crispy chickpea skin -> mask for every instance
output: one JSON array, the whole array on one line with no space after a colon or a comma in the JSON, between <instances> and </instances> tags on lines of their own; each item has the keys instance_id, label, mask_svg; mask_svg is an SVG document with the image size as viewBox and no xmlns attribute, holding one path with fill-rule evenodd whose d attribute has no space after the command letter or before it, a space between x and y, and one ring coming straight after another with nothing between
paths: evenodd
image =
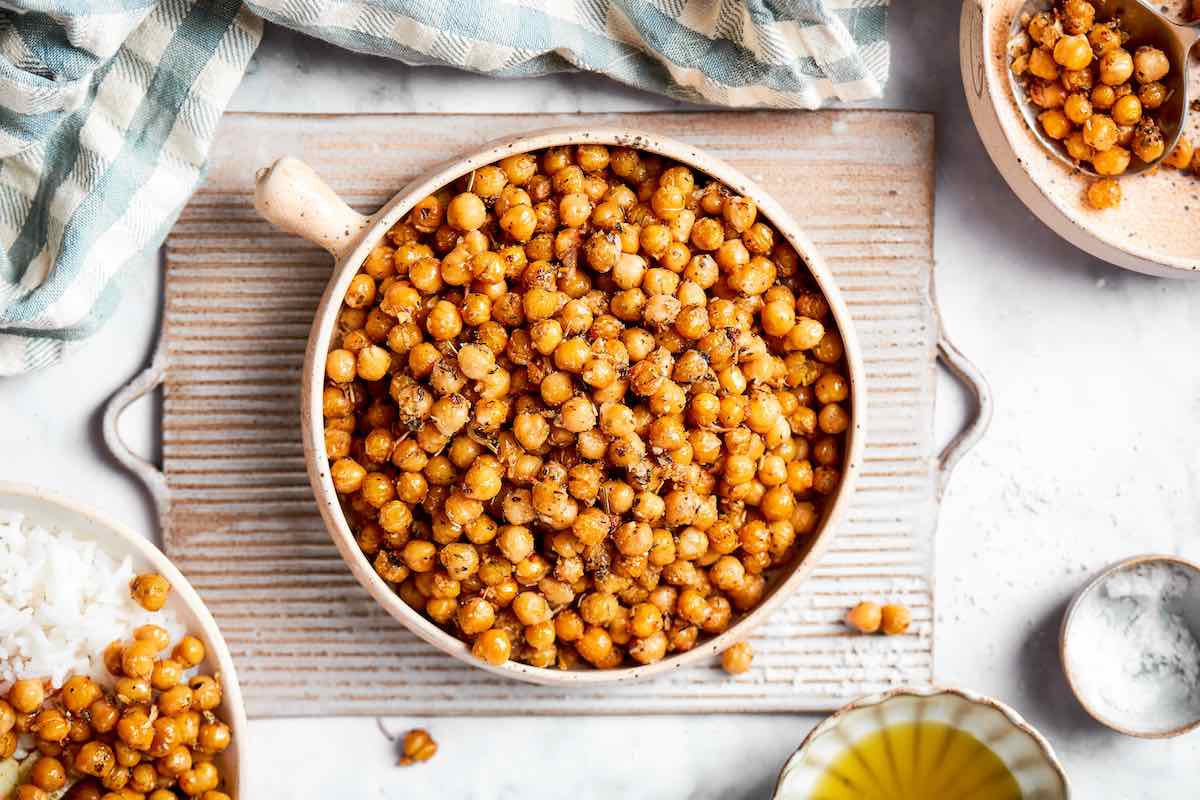
<instances>
[{"instance_id":1,"label":"crispy chickpea skin","mask_svg":"<svg viewBox=\"0 0 1200 800\"><path fill-rule=\"evenodd\" d=\"M422 199L371 253L347 289L325 371L322 411L329 476L356 540L375 571L410 606L468 645L474 657L495 667L514 659L540 668L608 668L659 661L726 630L764 598L770 581L812 534L840 483L854 400L838 324L799 255L750 197L655 154L591 143L510 156L476 170ZM1053 77L1091 67L1092 41L1054 26L1043 31L1042 54L1029 69ZM205 711L202 686L174 683L174 669L159 657L147 685L158 683L174 716ZM1062 85L1046 83L1045 106L1070 130ZM201 724L187 746L201 755L221 745L219 731ZM1070 108L1077 119L1091 108L1087 91L1079 90ZM180 773L180 782L195 786L194 765ZM186 670L189 661L174 651L170 659ZM145 726L136 718L125 724L135 734Z\"/></svg>"}]
</instances>

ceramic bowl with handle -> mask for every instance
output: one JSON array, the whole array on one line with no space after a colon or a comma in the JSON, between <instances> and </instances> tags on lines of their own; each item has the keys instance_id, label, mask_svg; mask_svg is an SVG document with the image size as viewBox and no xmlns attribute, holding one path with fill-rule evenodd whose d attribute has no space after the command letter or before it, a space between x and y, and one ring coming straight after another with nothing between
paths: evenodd
<instances>
[{"instance_id":1,"label":"ceramic bowl with handle","mask_svg":"<svg viewBox=\"0 0 1200 800\"><path fill-rule=\"evenodd\" d=\"M327 529L355 577L391 616L400 621L425 641L456 658L503 675L534 683L571 685L610 683L663 673L711 656L744 638L778 606L814 568L848 506L860 464L865 439L866 393L862 355L848 311L829 271L813 245L782 207L731 166L682 142L626 129L553 129L483 146L479 151L439 167L412 182L377 212L365 217L346 205L305 163L286 157L257 173L256 207L266 219L327 249L337 262L318 308L307 345L301 386L301 426L309 479ZM538 668L512 661L496 668L471 656L468 646L407 605L377 574L357 544L333 486L324 445L322 403L325 363L347 286L377 242L423 198L476 169L513 154L575 144L604 144L650 151L686 165L755 200L760 212L799 253L826 299L844 343L849 375L851 426L848 432L842 480L815 532L789 564L779 568L760 605L742 617L724 633L699 644L693 649L649 665L607 670L563 670Z\"/></svg>"},{"instance_id":2,"label":"ceramic bowl with handle","mask_svg":"<svg viewBox=\"0 0 1200 800\"><path fill-rule=\"evenodd\" d=\"M241 693L231 654L207 607L183 575L164 554L150 542L127 527L75 502L34 487L0 482L0 509L19 512L30 522L52 531L61 530L70 531L76 538L93 542L117 561L130 556L135 573L154 572L166 577L172 587L167 604L184 630L203 641L207 657L199 666L201 673L219 675L222 689L222 701L215 713L231 727L232 739L230 747L213 759L225 780L221 790L236 800L240 798L247 761L248 726Z\"/></svg>"},{"instance_id":3,"label":"ceramic bowl with handle","mask_svg":"<svg viewBox=\"0 0 1200 800\"><path fill-rule=\"evenodd\" d=\"M1066 775L1048 742L1011 708L1000 702L965 690L933 687L920 689L903 688L863 698L840 709L813 729L786 763L777 782L773 800L809 800L827 770L844 753L866 737L894 726L925 722L940 723L967 733L986 746L999 758L1018 785L1022 800L1069 800L1070 792ZM882 784L889 784L908 771L897 763L902 747L886 748L890 765L873 776ZM926 752L942 745L940 734L930 733L930 743L921 742L919 732L910 747L914 757L920 757L922 745L927 743ZM901 795L906 788L890 789Z\"/></svg>"}]
</instances>

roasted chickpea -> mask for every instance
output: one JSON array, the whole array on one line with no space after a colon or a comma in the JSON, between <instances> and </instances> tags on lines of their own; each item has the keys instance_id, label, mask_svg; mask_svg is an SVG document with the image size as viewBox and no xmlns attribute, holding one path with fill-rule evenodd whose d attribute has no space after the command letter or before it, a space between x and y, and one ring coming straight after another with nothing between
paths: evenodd
<instances>
[{"instance_id":1,"label":"roasted chickpea","mask_svg":"<svg viewBox=\"0 0 1200 800\"><path fill-rule=\"evenodd\" d=\"M481 227L486 217L486 207L478 195L470 192L465 192L454 197L450 202L446 211L446 222L453 227L461 231L472 231Z\"/></svg>"},{"instance_id":2,"label":"roasted chickpea","mask_svg":"<svg viewBox=\"0 0 1200 800\"><path fill-rule=\"evenodd\" d=\"M1113 121L1120 126L1136 124L1142 118L1143 106L1137 94L1127 94L1116 100L1112 107L1110 114Z\"/></svg>"},{"instance_id":3,"label":"roasted chickpea","mask_svg":"<svg viewBox=\"0 0 1200 800\"><path fill-rule=\"evenodd\" d=\"M1168 57L1161 49L1151 46L1141 46L1135 52L1132 58L1135 78L1141 84L1155 82L1166 76L1170 70L1170 63Z\"/></svg>"},{"instance_id":4,"label":"roasted chickpea","mask_svg":"<svg viewBox=\"0 0 1200 800\"><path fill-rule=\"evenodd\" d=\"M1082 35L1068 35L1060 38L1055 45L1053 55L1055 62L1069 70L1082 70L1091 63L1093 55L1091 46L1086 36Z\"/></svg>"},{"instance_id":5,"label":"roasted chickpea","mask_svg":"<svg viewBox=\"0 0 1200 800\"><path fill-rule=\"evenodd\" d=\"M881 610L881 629L885 635L899 635L907 632L912 620L911 613L907 606L900 604L885 604Z\"/></svg>"},{"instance_id":6,"label":"roasted chickpea","mask_svg":"<svg viewBox=\"0 0 1200 800\"><path fill-rule=\"evenodd\" d=\"M91 741L84 744L76 754L73 764L74 768L79 772L102 779L107 777L116 767L116 761L112 748L103 742Z\"/></svg>"},{"instance_id":7,"label":"roasted chickpea","mask_svg":"<svg viewBox=\"0 0 1200 800\"><path fill-rule=\"evenodd\" d=\"M1094 114L1085 121L1082 127L1082 135L1086 144L1097 151L1104 151L1116 146L1118 134L1117 126L1113 119L1106 115Z\"/></svg>"},{"instance_id":8,"label":"roasted chickpea","mask_svg":"<svg viewBox=\"0 0 1200 800\"><path fill-rule=\"evenodd\" d=\"M507 661L512 651L512 645L510 635L501 629L492 628L479 635L472 648L472 654L492 665L497 666Z\"/></svg>"},{"instance_id":9,"label":"roasted chickpea","mask_svg":"<svg viewBox=\"0 0 1200 800\"><path fill-rule=\"evenodd\" d=\"M1076 35L1085 33L1093 27L1096 11L1095 6L1087 0L1064 0L1061 16L1064 29L1068 34Z\"/></svg>"},{"instance_id":10,"label":"roasted chickpea","mask_svg":"<svg viewBox=\"0 0 1200 800\"><path fill-rule=\"evenodd\" d=\"M1149 110L1153 110L1159 108L1166 100L1169 94L1166 88L1161 82L1155 81L1142 84L1138 89L1137 96L1143 108Z\"/></svg>"},{"instance_id":11,"label":"roasted chickpea","mask_svg":"<svg viewBox=\"0 0 1200 800\"><path fill-rule=\"evenodd\" d=\"M179 641L172 653L172 658L188 668L197 666L205 660L206 650L202 642L197 637L186 635Z\"/></svg>"},{"instance_id":12,"label":"roasted chickpea","mask_svg":"<svg viewBox=\"0 0 1200 800\"><path fill-rule=\"evenodd\" d=\"M1126 50L1118 47L1109 50L1099 59L1098 77L1102 83L1112 86L1123 84L1130 78L1134 70L1134 65L1132 57Z\"/></svg>"},{"instance_id":13,"label":"roasted chickpea","mask_svg":"<svg viewBox=\"0 0 1200 800\"><path fill-rule=\"evenodd\" d=\"M401 744L402 754L399 763L402 767L430 760L437 753L437 744L425 729L415 729L406 733Z\"/></svg>"},{"instance_id":14,"label":"roasted chickpea","mask_svg":"<svg viewBox=\"0 0 1200 800\"><path fill-rule=\"evenodd\" d=\"M60 760L53 757L43 756L35 762L29 776L29 781L39 789L45 792L55 792L61 789L66 785L67 779L66 769Z\"/></svg>"},{"instance_id":15,"label":"roasted chickpea","mask_svg":"<svg viewBox=\"0 0 1200 800\"><path fill-rule=\"evenodd\" d=\"M1047 81L1055 81L1059 76L1059 66L1050 50L1043 47L1038 47L1031 51L1028 58L1028 71L1033 75Z\"/></svg>"},{"instance_id":16,"label":"roasted chickpea","mask_svg":"<svg viewBox=\"0 0 1200 800\"><path fill-rule=\"evenodd\" d=\"M879 605L870 601L865 601L858 604L847 613L846 621L849 626L863 633L874 633L879 630L882 620L882 611Z\"/></svg>"},{"instance_id":17,"label":"roasted chickpea","mask_svg":"<svg viewBox=\"0 0 1200 800\"><path fill-rule=\"evenodd\" d=\"M46 694L42 681L34 679L19 679L13 683L7 696L8 705L16 712L23 714L31 714L37 711L45 700Z\"/></svg>"},{"instance_id":18,"label":"roasted chickpea","mask_svg":"<svg viewBox=\"0 0 1200 800\"><path fill-rule=\"evenodd\" d=\"M130 588L131 595L136 602L148 611L159 611L164 607L171 588L170 584L163 576L156 574L143 574L136 577L131 581Z\"/></svg>"},{"instance_id":19,"label":"roasted chickpea","mask_svg":"<svg viewBox=\"0 0 1200 800\"><path fill-rule=\"evenodd\" d=\"M749 670L753 657L753 650L748 642L738 642L722 653L721 661L724 671L731 675L743 674Z\"/></svg>"},{"instance_id":20,"label":"roasted chickpea","mask_svg":"<svg viewBox=\"0 0 1200 800\"><path fill-rule=\"evenodd\" d=\"M1163 162L1179 169L1187 169L1192 161L1194 150L1193 144L1189 138L1185 136L1181 136L1175 148L1167 157Z\"/></svg>"},{"instance_id":21,"label":"roasted chickpea","mask_svg":"<svg viewBox=\"0 0 1200 800\"><path fill-rule=\"evenodd\" d=\"M1115 146L1094 155L1092 161L1093 167L1100 175L1115 176L1123 174L1128 168L1130 161L1130 152L1122 147Z\"/></svg>"},{"instance_id":22,"label":"roasted chickpea","mask_svg":"<svg viewBox=\"0 0 1200 800\"><path fill-rule=\"evenodd\" d=\"M1070 131L1070 120L1059 109L1051 109L1038 114L1038 121L1046 135L1052 139L1066 139Z\"/></svg>"},{"instance_id":23,"label":"roasted chickpea","mask_svg":"<svg viewBox=\"0 0 1200 800\"><path fill-rule=\"evenodd\" d=\"M1153 120L1147 118L1141 120L1135 127L1131 143L1131 150L1142 162L1151 163L1162 157L1165 149L1165 142L1161 131L1158 126Z\"/></svg>"}]
</instances>

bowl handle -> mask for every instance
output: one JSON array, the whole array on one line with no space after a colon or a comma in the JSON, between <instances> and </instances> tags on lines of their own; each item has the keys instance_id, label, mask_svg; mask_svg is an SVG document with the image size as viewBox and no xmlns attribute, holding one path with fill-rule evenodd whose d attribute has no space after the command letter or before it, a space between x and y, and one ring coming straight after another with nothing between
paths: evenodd
<instances>
[{"instance_id":1,"label":"bowl handle","mask_svg":"<svg viewBox=\"0 0 1200 800\"><path fill-rule=\"evenodd\" d=\"M943 449L938 457L939 479L937 496L942 497L947 487L952 471L958 462L984 435L990 423L993 407L993 399L989 384L976 365L967 358L950 340L943 331L939 338L937 358L940 363L974 395L975 407L966 424Z\"/></svg>"},{"instance_id":2,"label":"bowl handle","mask_svg":"<svg viewBox=\"0 0 1200 800\"><path fill-rule=\"evenodd\" d=\"M141 480L154 502L162 536L166 536L169 505L169 492L166 479L161 469L129 448L119 431L119 419L130 405L151 392L163 383L166 370L166 359L164 339L161 334L150 365L114 394L104 407L102 421L103 440L111 453L118 461Z\"/></svg>"},{"instance_id":3,"label":"bowl handle","mask_svg":"<svg viewBox=\"0 0 1200 800\"><path fill-rule=\"evenodd\" d=\"M989 383L977 366L949 339L938 309L936 294L936 282L931 280L931 294L938 330L937 361L973 395L975 403L965 425L940 452L937 459L938 474L937 495L939 499L944 495L954 468L962 457L983 437L989 427L993 413L994 399Z\"/></svg>"},{"instance_id":4,"label":"bowl handle","mask_svg":"<svg viewBox=\"0 0 1200 800\"><path fill-rule=\"evenodd\" d=\"M357 243L359 235L367 225L369 217L360 214L347 205L325 181L306 163L293 157L286 156L256 173L255 206L259 214L274 225L324 248L340 261Z\"/></svg>"}]
</instances>

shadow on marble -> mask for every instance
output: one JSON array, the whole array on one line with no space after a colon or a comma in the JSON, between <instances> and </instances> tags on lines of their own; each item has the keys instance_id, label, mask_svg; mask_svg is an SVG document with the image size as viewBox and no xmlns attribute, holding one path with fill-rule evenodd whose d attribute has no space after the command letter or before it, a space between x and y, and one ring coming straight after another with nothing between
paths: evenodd
<instances>
[{"instance_id":1,"label":"shadow on marble","mask_svg":"<svg viewBox=\"0 0 1200 800\"><path fill-rule=\"evenodd\" d=\"M1103 728L1082 707L1075 698L1064 674L1059 652L1059 636L1062 619L1071 600L1068 596L1049 610L1037 623L1017 653L1017 665L1030 702L1029 708L1022 711L1053 743L1056 738L1070 739L1076 736L1090 736Z\"/></svg>"}]
</instances>

